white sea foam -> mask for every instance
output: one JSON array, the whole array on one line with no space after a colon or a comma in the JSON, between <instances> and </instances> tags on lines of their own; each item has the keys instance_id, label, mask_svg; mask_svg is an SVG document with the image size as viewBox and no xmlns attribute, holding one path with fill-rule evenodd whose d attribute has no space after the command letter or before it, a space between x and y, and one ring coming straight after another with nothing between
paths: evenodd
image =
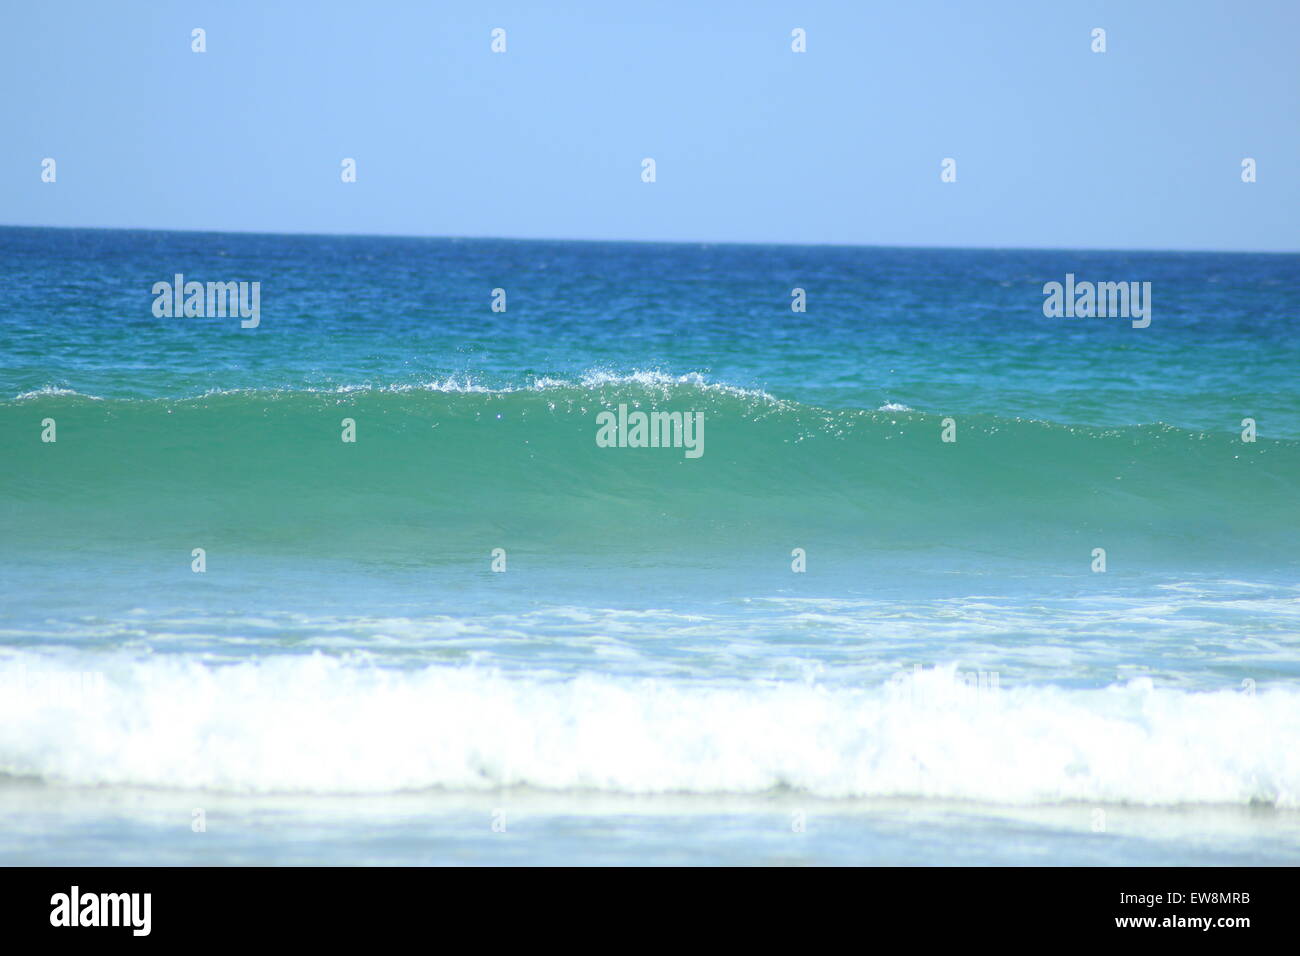
<instances>
[{"instance_id":1,"label":"white sea foam","mask_svg":"<svg viewBox=\"0 0 1300 956\"><path fill-rule=\"evenodd\" d=\"M24 652L0 660L0 772L84 785L123 784L252 792L379 792L436 787L473 791L507 784L630 793L759 793L782 785L825 797L920 796L1025 804L1083 801L1162 805L1205 803L1300 806L1300 692L1293 688L1263 689L1253 697L1231 691L1196 693L1154 687L1145 679L1094 691L1043 686L991 689L968 686L950 670L923 671L869 689L829 688L806 682L699 682L584 676L565 679L506 675L466 667L380 668L359 657L285 656L215 667L192 658L44 657ZM74 690L50 694L51 685Z\"/></svg>"},{"instance_id":2,"label":"white sea foam","mask_svg":"<svg viewBox=\"0 0 1300 956\"><path fill-rule=\"evenodd\" d=\"M41 388L21 393L15 396L15 401L19 401L48 396L75 396L96 401L102 401L102 397L78 392L74 390L50 385Z\"/></svg>"},{"instance_id":3,"label":"white sea foam","mask_svg":"<svg viewBox=\"0 0 1300 956\"><path fill-rule=\"evenodd\" d=\"M657 389L667 394L675 388L688 387L708 392L717 392L745 398L754 398L775 404L779 400L762 390L711 382L700 372L692 372L676 375L657 370L638 370L626 373L595 369L586 371L574 378L539 376L526 385L485 386L467 375L453 375L441 380L434 379L420 384L395 384L377 389L370 386L342 386L333 390L337 392L370 391L376 390L398 392L425 390L439 392L507 394L526 391L541 392L578 389L591 390L607 387L631 385Z\"/></svg>"},{"instance_id":4,"label":"white sea foam","mask_svg":"<svg viewBox=\"0 0 1300 956\"><path fill-rule=\"evenodd\" d=\"M619 373L601 370L589 370L580 377L580 384L588 389L611 385L633 384L648 387L655 387L667 390L679 386L688 386L707 391L714 391L745 398L757 398L767 402L778 402L775 397L761 389L747 388L721 383L711 382L700 371L676 375L657 370L639 370L628 373Z\"/></svg>"},{"instance_id":5,"label":"white sea foam","mask_svg":"<svg viewBox=\"0 0 1300 956\"><path fill-rule=\"evenodd\" d=\"M399 382L387 384L359 383L325 387L306 386L277 388L271 391L283 393L303 392L309 394L400 393L424 391L448 393L504 394L573 389L591 390L610 386L633 385L670 391L677 387L690 387L705 391L717 392L775 403L780 400L760 389L747 388L709 381L702 373L671 374L658 370L637 370L625 373L594 369L571 378L548 376L535 376L529 383L487 385L468 374L453 374L420 382ZM244 387L240 388L212 388L199 397L258 393L261 389ZM27 393L26 397L38 394L78 394L61 390L47 391Z\"/></svg>"}]
</instances>

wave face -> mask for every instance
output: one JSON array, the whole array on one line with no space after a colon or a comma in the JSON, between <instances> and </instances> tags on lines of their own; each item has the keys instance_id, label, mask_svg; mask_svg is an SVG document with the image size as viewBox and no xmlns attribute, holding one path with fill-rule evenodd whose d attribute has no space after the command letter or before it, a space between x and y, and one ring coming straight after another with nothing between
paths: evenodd
<instances>
[{"instance_id":1,"label":"wave face","mask_svg":"<svg viewBox=\"0 0 1300 956\"><path fill-rule=\"evenodd\" d=\"M1252 695L1155 689L1147 679L1097 690L978 687L945 668L904 675L872 689L850 689L771 681L713 685L667 680L631 680L588 674L569 679L509 676L473 668L389 669L318 655L212 668L194 660L123 662L93 681L74 661L54 663L29 655L0 661L0 683L20 691L0 697L0 772L84 785L122 784L251 792L357 793L432 788L480 790L504 786L639 793L761 793L784 787L820 797L922 796L1021 804L1078 801L1156 805L1207 803L1300 807L1300 752L1291 744L1300 719L1300 692L1287 687Z\"/></svg>"},{"instance_id":2,"label":"wave face","mask_svg":"<svg viewBox=\"0 0 1300 956\"><path fill-rule=\"evenodd\" d=\"M1293 564L1292 534L1300 506L1300 443L1195 432L1159 425L1108 429L974 415L956 418L956 442L941 442L945 415L915 410L826 409L686 377L643 375L535 382L526 388L490 390L453 382L416 388L327 391L235 391L188 399L102 399L42 392L0 405L0 427L12 452L0 465L4 537L25 550L173 546L207 540L227 550L346 555L356 559L428 561L502 541L533 552L574 554L616 551L737 552L813 542L840 555L946 549L992 557L1072 560L1100 545L1134 567L1145 562ZM624 405L634 410L704 414L704 455L690 460L681 448L603 448L596 445L597 413ZM39 442L40 422L57 421L57 443ZM357 443L341 441L344 418L356 421Z\"/></svg>"}]
</instances>

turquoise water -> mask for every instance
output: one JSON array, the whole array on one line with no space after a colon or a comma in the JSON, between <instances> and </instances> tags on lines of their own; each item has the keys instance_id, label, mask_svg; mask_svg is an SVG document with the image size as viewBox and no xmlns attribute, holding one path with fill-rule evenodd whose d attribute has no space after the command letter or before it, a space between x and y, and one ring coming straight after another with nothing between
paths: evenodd
<instances>
[{"instance_id":1,"label":"turquoise water","mask_svg":"<svg viewBox=\"0 0 1300 956\"><path fill-rule=\"evenodd\" d=\"M0 229L0 771L8 828L0 859L27 862L584 862L1271 863L1300 861L1300 584L1295 547L1300 483L1300 256L527 242ZM1152 282L1152 320L1044 317L1042 285L1071 273L1081 280ZM179 273L194 281L261 281L261 324L245 330L237 317L155 317L153 284ZM703 449L599 447L597 415L620 409L703 415ZM211 813L207 833L192 831L193 809ZM807 312L790 311L793 288L806 289Z\"/></svg>"}]
</instances>

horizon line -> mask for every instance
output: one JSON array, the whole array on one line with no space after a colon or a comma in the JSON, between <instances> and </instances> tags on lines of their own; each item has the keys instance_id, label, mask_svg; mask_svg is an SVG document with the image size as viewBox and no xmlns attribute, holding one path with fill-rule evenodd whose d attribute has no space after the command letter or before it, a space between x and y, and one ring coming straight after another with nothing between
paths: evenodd
<instances>
[{"instance_id":1,"label":"horizon line","mask_svg":"<svg viewBox=\"0 0 1300 956\"><path fill-rule=\"evenodd\" d=\"M1033 252L1119 252L1242 255L1298 255L1300 250L1143 247L976 245L967 246L912 244L829 242L786 242L755 240L721 240L511 236L467 235L447 235L400 233L281 231L143 227L139 226L89 226L0 223L0 229L48 229L115 232L150 232L242 236L274 236L320 238L412 239L451 241L550 242L583 243L617 243L655 245L788 247L807 248L893 249L944 251Z\"/></svg>"}]
</instances>

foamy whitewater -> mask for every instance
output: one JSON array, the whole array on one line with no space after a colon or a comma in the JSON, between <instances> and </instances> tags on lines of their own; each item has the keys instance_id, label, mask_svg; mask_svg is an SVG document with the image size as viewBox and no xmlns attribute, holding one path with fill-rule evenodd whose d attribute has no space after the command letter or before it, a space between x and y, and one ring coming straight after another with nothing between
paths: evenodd
<instances>
[{"instance_id":1,"label":"foamy whitewater","mask_svg":"<svg viewBox=\"0 0 1300 956\"><path fill-rule=\"evenodd\" d=\"M1300 403L1293 382L1300 355L1300 256L998 252L374 239L0 229L0 807L2 863L904 863L1271 864L1300 862ZM1153 281L1152 325L1043 317L1041 283L1070 271ZM149 288L184 265L186 275L262 281L261 324L153 317ZM703 415L704 453L597 445L597 414L621 408ZM499 314L483 298L505 268L520 291ZM810 286L810 312L789 311L791 287ZM1245 417L1257 421L1257 441L1241 441Z\"/></svg>"},{"instance_id":2,"label":"foamy whitewater","mask_svg":"<svg viewBox=\"0 0 1300 956\"><path fill-rule=\"evenodd\" d=\"M426 667L407 672L316 654L215 668L193 661L132 662L99 687L75 670L32 670L33 656L6 661L0 680L31 691L6 697L0 739L9 772L82 785L122 784L261 792L379 792L437 787L474 790L517 785L630 793L760 793L784 787L823 797L921 796L1012 803L1079 801L1157 805L1196 803L1261 804L1293 809L1300 805L1300 753L1291 744L1300 719L1300 692L1288 688L1250 698L1232 691L1201 693L1155 689L1147 678L1092 691L1026 687L990 693L956 678L951 668L913 673L876 689L827 688L814 682L758 681L745 686L580 674L567 680L514 677L473 667Z\"/></svg>"}]
</instances>

